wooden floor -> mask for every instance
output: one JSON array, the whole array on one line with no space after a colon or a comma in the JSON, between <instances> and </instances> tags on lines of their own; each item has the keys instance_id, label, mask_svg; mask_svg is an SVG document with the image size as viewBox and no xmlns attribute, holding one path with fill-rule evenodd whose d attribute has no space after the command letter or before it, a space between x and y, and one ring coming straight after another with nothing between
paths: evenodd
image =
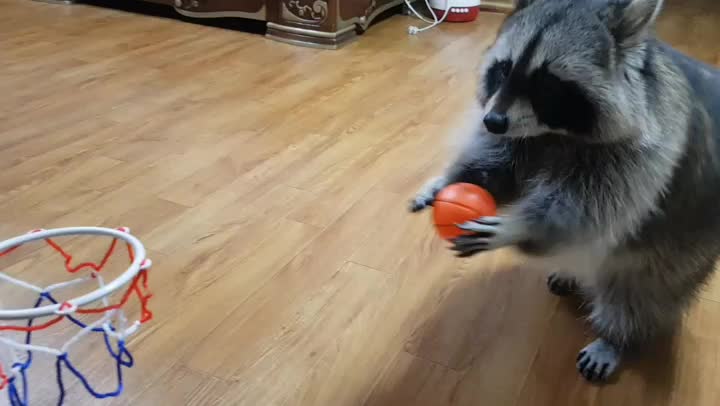
<instances>
[{"instance_id":1,"label":"wooden floor","mask_svg":"<svg viewBox=\"0 0 720 406\"><path fill-rule=\"evenodd\" d=\"M81 225L130 226L146 245L155 264L151 274L155 322L140 331L131 345L138 365L127 373L123 398L94 404L74 385L73 404L305 406L456 405L718 405L720 389L720 278L699 299L675 342L628 364L610 386L587 385L574 370L576 351L592 338L575 305L547 294L543 275L531 271L505 251L468 260L456 260L435 237L427 215L411 216L404 211L408 197L442 164L441 144L459 109L472 99L473 71L502 17L485 13L473 24L448 24L413 38L405 34L410 18L396 16L371 29L361 40L339 51L320 51L279 44L254 35L86 6L60 6L23 0L0 0L0 233L4 238L33 228ZM711 63L720 64L720 6L715 0L671 1L660 23L660 34L684 51Z\"/></svg>"}]
</instances>

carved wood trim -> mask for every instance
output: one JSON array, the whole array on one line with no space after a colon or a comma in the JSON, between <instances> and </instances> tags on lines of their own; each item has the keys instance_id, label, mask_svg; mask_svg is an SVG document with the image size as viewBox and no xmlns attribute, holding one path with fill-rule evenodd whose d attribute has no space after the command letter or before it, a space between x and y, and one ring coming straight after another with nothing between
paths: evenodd
<instances>
[{"instance_id":1,"label":"carved wood trim","mask_svg":"<svg viewBox=\"0 0 720 406\"><path fill-rule=\"evenodd\" d=\"M329 12L328 1L326 0L280 0L281 4L281 18L286 21L317 25L321 25L327 20Z\"/></svg>"}]
</instances>

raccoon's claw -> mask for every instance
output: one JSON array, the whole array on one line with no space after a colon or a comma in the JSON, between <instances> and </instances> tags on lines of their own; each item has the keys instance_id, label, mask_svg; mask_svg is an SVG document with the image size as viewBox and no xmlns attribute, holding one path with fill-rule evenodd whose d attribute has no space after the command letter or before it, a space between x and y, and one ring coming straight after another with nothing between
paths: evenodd
<instances>
[{"instance_id":1,"label":"raccoon's claw","mask_svg":"<svg viewBox=\"0 0 720 406\"><path fill-rule=\"evenodd\" d=\"M604 340L599 338L594 341L583 349L578 355L576 365L581 375L590 382L602 382L607 380L618 367L621 357L620 353L611 345Z\"/></svg>"},{"instance_id":2,"label":"raccoon's claw","mask_svg":"<svg viewBox=\"0 0 720 406\"><path fill-rule=\"evenodd\" d=\"M576 292L578 288L578 285L574 278L564 277L557 273L553 273L548 276L546 283L550 292L558 296L568 296Z\"/></svg>"},{"instance_id":3,"label":"raccoon's claw","mask_svg":"<svg viewBox=\"0 0 720 406\"><path fill-rule=\"evenodd\" d=\"M458 227L466 231L478 233L485 233L493 235L497 233L499 227L502 223L502 219L499 217L483 217L458 225Z\"/></svg>"},{"instance_id":4,"label":"raccoon's claw","mask_svg":"<svg viewBox=\"0 0 720 406\"><path fill-rule=\"evenodd\" d=\"M456 256L462 258L467 257L489 250L488 246L489 242L488 238L465 237L461 237L452 241L453 245L450 250L456 251Z\"/></svg>"},{"instance_id":5,"label":"raccoon's claw","mask_svg":"<svg viewBox=\"0 0 720 406\"><path fill-rule=\"evenodd\" d=\"M456 252L458 257L466 257L474 255L484 251L491 251L514 243L512 237L508 234L503 226L504 223L500 217L483 217L481 218L458 225L459 229L476 233L471 235L463 236L457 238L452 241L453 245L451 249Z\"/></svg>"},{"instance_id":6,"label":"raccoon's claw","mask_svg":"<svg viewBox=\"0 0 720 406\"><path fill-rule=\"evenodd\" d=\"M444 177L440 176L431 179L424 185L416 196L410 201L409 208L410 212L418 212L434 204L435 198L439 191L447 185L447 181Z\"/></svg>"},{"instance_id":7,"label":"raccoon's claw","mask_svg":"<svg viewBox=\"0 0 720 406\"><path fill-rule=\"evenodd\" d=\"M432 197L417 196L417 197L410 201L409 207L409 211L413 213L421 211L426 208L430 206L434 203L434 198Z\"/></svg>"}]
</instances>

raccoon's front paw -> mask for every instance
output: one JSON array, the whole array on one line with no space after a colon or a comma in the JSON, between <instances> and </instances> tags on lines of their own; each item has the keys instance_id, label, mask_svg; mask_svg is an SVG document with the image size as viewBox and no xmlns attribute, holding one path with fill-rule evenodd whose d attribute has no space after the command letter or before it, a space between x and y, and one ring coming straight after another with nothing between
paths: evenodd
<instances>
[{"instance_id":1,"label":"raccoon's front paw","mask_svg":"<svg viewBox=\"0 0 720 406\"><path fill-rule=\"evenodd\" d=\"M421 211L430 206L434 203L434 196L428 196L419 194L410 201L409 207L409 211L413 213Z\"/></svg>"},{"instance_id":2,"label":"raccoon's front paw","mask_svg":"<svg viewBox=\"0 0 720 406\"><path fill-rule=\"evenodd\" d=\"M563 276L557 273L551 273L548 277L546 282L550 292L558 296L568 296L577 292L578 288L577 282L574 278Z\"/></svg>"},{"instance_id":3,"label":"raccoon's front paw","mask_svg":"<svg viewBox=\"0 0 720 406\"><path fill-rule=\"evenodd\" d=\"M437 177L430 180L425 184L414 198L410 201L409 208L410 212L418 212L432 205L434 202L436 196L447 184L447 180L443 177Z\"/></svg>"},{"instance_id":4,"label":"raccoon's front paw","mask_svg":"<svg viewBox=\"0 0 720 406\"><path fill-rule=\"evenodd\" d=\"M602 338L598 338L580 351L578 355L576 365L579 371L584 378L591 382L602 382L607 380L617 368L621 360L621 356L620 352Z\"/></svg>"},{"instance_id":5,"label":"raccoon's front paw","mask_svg":"<svg viewBox=\"0 0 720 406\"><path fill-rule=\"evenodd\" d=\"M457 225L461 229L475 234L458 237L452 241L453 245L451 249L457 252L457 256L462 257L468 257L485 251L489 251L515 244L519 239L518 229L517 225L503 217L481 217L481 218Z\"/></svg>"}]
</instances>

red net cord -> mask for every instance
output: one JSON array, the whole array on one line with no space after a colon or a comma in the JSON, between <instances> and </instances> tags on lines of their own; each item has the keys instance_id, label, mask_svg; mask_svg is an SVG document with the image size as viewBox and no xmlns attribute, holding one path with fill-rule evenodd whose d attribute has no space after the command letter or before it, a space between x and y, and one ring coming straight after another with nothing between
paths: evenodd
<instances>
[{"instance_id":1,"label":"red net cord","mask_svg":"<svg viewBox=\"0 0 720 406\"><path fill-rule=\"evenodd\" d=\"M74 312L82 314L90 314L103 313L121 308L127 304L133 295L137 297L140 303L141 309L140 323L145 323L149 321L153 318L153 314L148 307L148 302L153 296L149 289L148 282L147 270L143 269L135 276L122 297L119 303L99 308L85 309L78 309ZM72 265L73 257L58 244L49 238L44 241L63 257L66 271L72 274L86 268L90 268L96 272L100 273L114 252L117 244L117 239L113 239L103 257L100 263L85 262L75 266ZM60 315L42 324L30 326L8 325L0 326L0 331L34 332L48 328L60 322L66 316ZM131 264L134 260L134 255L131 244L127 244L128 253ZM16 246L8 249L0 253L0 257L5 256L20 247ZM0 368L0 385L2 385L4 375ZM69 304L63 303L60 308L61 310Z\"/></svg>"},{"instance_id":2,"label":"red net cord","mask_svg":"<svg viewBox=\"0 0 720 406\"><path fill-rule=\"evenodd\" d=\"M2 365L0 365L0 391L2 391L7 385L9 381L9 378L5 373L3 369Z\"/></svg>"}]
</instances>

